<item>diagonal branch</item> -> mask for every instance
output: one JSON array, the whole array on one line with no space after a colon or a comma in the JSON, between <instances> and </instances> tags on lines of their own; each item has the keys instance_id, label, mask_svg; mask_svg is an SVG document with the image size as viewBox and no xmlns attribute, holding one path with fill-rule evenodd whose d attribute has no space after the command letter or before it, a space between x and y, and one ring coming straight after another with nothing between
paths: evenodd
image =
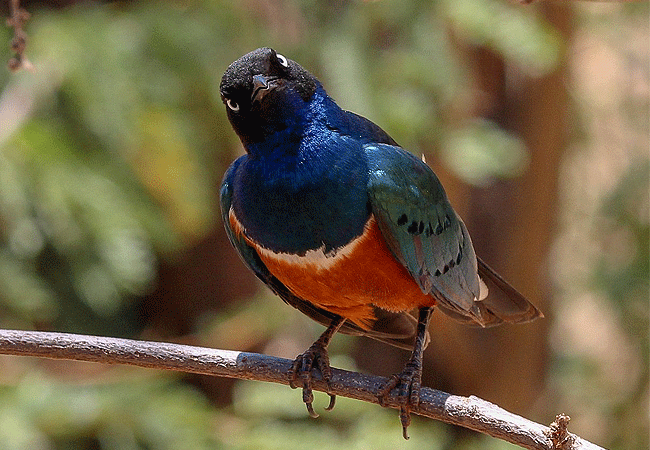
<instances>
[{"instance_id":1,"label":"diagonal branch","mask_svg":"<svg viewBox=\"0 0 650 450\"><path fill-rule=\"evenodd\" d=\"M171 370L224 377L289 384L287 373L293 361L259 354L222 350L166 343L60 333L11 330L0 330L0 354L86 361L108 364L122 364L149 368ZM429 388L422 388L419 409L412 413L468 428L532 450L600 450L604 449L566 431L567 416L560 415L550 427L536 423L511 413L491 403L473 396L467 397L457 396ZM387 380L385 378L336 369L332 369L331 394L378 404L377 394ZM400 408L394 395L386 399L386 407ZM324 382L314 379L314 389L325 392L327 388Z\"/></svg>"}]
</instances>

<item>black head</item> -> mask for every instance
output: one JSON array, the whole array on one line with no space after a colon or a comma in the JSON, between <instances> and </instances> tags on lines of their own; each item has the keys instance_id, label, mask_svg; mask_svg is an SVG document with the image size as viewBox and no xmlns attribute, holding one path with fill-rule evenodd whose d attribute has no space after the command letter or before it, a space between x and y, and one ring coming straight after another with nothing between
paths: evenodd
<instances>
[{"instance_id":1,"label":"black head","mask_svg":"<svg viewBox=\"0 0 650 450\"><path fill-rule=\"evenodd\" d=\"M224 73L220 86L221 97L226 107L229 120L244 144L262 141L269 133L285 128L291 123L291 113L298 115L309 101L320 84L316 78L295 62L284 57L270 48L260 48L243 56L231 64Z\"/></svg>"}]
</instances>

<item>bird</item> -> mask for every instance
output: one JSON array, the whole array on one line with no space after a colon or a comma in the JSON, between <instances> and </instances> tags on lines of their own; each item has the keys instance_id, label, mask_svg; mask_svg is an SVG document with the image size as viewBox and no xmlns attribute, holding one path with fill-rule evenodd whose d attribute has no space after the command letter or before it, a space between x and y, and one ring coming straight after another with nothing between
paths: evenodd
<instances>
[{"instance_id":1,"label":"bird","mask_svg":"<svg viewBox=\"0 0 650 450\"><path fill-rule=\"evenodd\" d=\"M313 345L295 359L288 373L290 387L301 387L303 400L311 417L319 417L313 408L312 380L319 375L330 388L332 376L327 347L336 332L368 337L412 352L402 372L392 376L377 394L382 405L395 389L403 435L407 440L412 411L417 411L421 386L423 352L429 341L428 327L434 307L466 325L488 327L502 323L525 323L544 316L541 311L476 256L466 225L452 207L438 177L424 161L398 145L384 130L368 119L339 107L316 77L294 61L266 46L247 53L226 67L220 85L220 93L230 123L246 151L227 168L220 190L221 213L228 237L247 267L282 300L327 328ZM334 407L335 395L331 394L327 411Z\"/></svg>"}]
</instances>

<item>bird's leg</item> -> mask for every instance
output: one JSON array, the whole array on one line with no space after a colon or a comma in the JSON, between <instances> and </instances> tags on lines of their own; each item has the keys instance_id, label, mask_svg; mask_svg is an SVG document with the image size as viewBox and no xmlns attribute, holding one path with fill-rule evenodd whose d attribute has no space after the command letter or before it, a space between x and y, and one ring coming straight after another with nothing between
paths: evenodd
<instances>
[{"instance_id":1,"label":"bird's leg","mask_svg":"<svg viewBox=\"0 0 650 450\"><path fill-rule=\"evenodd\" d=\"M426 339L427 328L433 307L423 307L419 309L419 318L417 328L417 333L413 350L409 360L400 374L393 375L380 391L378 397L380 404L385 406L385 399L395 387L398 389L397 394L397 400L400 405L400 419L403 429L403 438L409 439L407 429L411 422L410 411L418 408L422 373L422 356Z\"/></svg>"},{"instance_id":2,"label":"bird's leg","mask_svg":"<svg viewBox=\"0 0 650 450\"><path fill-rule=\"evenodd\" d=\"M338 331L345 321L345 318L337 317L307 351L297 357L288 373L290 386L295 389L300 379L303 391L303 400L311 417L316 418L319 416L313 409L312 376L313 378L312 369L316 366L320 372L322 378L327 384L329 389L331 378L331 369L329 363L329 358L327 348L334 334ZM326 410L330 410L334 407L335 401L335 395L330 394L330 402Z\"/></svg>"}]
</instances>

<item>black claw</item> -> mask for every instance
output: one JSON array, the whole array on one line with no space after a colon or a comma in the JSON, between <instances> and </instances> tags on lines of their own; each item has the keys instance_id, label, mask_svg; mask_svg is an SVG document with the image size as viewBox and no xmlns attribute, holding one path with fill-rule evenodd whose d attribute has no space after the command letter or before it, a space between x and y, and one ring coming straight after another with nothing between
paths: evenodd
<instances>
[{"instance_id":1,"label":"black claw","mask_svg":"<svg viewBox=\"0 0 650 450\"><path fill-rule=\"evenodd\" d=\"M400 421L402 425L403 431L403 435L404 439L408 440L409 438L407 431L408 427L409 426L411 422L411 418L410 411L408 408L404 407L400 408Z\"/></svg>"},{"instance_id":2,"label":"black claw","mask_svg":"<svg viewBox=\"0 0 650 450\"><path fill-rule=\"evenodd\" d=\"M307 402L305 403L309 416L313 418L315 418L314 419L319 417L319 414L318 414L314 411L313 406L311 402L307 403Z\"/></svg>"},{"instance_id":3,"label":"black claw","mask_svg":"<svg viewBox=\"0 0 650 450\"><path fill-rule=\"evenodd\" d=\"M324 409L327 411L329 411L333 409L335 405L336 397L335 395L329 394L328 395L330 396L330 400L329 405Z\"/></svg>"}]
</instances>

